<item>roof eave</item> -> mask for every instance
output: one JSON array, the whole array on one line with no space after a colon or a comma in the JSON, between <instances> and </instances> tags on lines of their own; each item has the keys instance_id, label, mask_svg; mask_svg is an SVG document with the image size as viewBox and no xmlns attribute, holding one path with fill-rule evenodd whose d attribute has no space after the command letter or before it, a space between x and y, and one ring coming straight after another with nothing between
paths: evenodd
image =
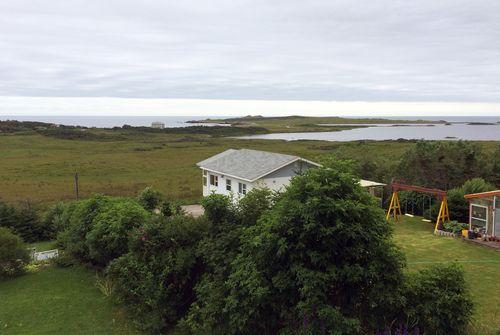
<instances>
[{"instance_id":1,"label":"roof eave","mask_svg":"<svg viewBox=\"0 0 500 335\"><path fill-rule=\"evenodd\" d=\"M252 180L251 182L254 182L276 171L280 170L280 169L289 165L295 162L299 161L303 161L308 163L317 167L321 167L321 165L317 163L304 159L300 157L298 157L286 163L259 176Z\"/></svg>"},{"instance_id":2,"label":"roof eave","mask_svg":"<svg viewBox=\"0 0 500 335\"><path fill-rule=\"evenodd\" d=\"M230 177L238 179L249 182L253 182L253 180L239 176L234 175L211 169L206 167L204 167L200 165L197 165L202 169L211 172L216 173L221 175Z\"/></svg>"}]
</instances>

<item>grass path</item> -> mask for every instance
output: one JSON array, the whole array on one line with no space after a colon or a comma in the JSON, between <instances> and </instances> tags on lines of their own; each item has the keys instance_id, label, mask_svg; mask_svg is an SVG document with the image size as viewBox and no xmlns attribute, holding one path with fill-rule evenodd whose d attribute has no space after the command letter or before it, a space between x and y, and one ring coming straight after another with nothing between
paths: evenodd
<instances>
[{"instance_id":1,"label":"grass path","mask_svg":"<svg viewBox=\"0 0 500 335\"><path fill-rule=\"evenodd\" d=\"M467 281L470 287L473 298L476 304L476 309L474 314L476 327L480 329L479 334L488 334L500 332L500 252L483 246L474 245L456 238L442 237L433 236L433 224L423 222L418 218L411 218L405 217L404 222L396 224L395 237L397 244L401 246L406 255L410 271L424 268L433 264L442 263L459 262L464 269Z\"/></svg>"},{"instance_id":2,"label":"grass path","mask_svg":"<svg viewBox=\"0 0 500 335\"><path fill-rule=\"evenodd\" d=\"M49 267L34 273L0 282L0 334L4 335L17 334L97 334L118 334L123 335L138 334L128 322L123 313L102 295L95 286L95 280L93 272L80 267L66 268Z\"/></svg>"}]
</instances>

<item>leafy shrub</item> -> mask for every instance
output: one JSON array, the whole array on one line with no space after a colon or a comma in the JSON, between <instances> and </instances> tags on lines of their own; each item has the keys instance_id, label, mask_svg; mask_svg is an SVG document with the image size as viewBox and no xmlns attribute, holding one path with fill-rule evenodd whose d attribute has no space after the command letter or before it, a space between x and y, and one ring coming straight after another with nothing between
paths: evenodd
<instances>
[{"instance_id":1,"label":"leafy shrub","mask_svg":"<svg viewBox=\"0 0 500 335\"><path fill-rule=\"evenodd\" d=\"M356 333L365 328L368 332L378 326L391 323L390 317L398 304L393 289L402 285L404 258L391 239L391 229L384 219L383 213L368 193L358 185L357 181L344 164L337 164L326 168L308 170L304 175L295 177L270 212L263 215L254 226L244 228L235 259L229 255L230 269L229 277L224 281L205 281L197 287L198 301L194 304L186 321L195 333L248 334L252 333L321 334L329 333L333 328L340 334Z\"/></svg>"},{"instance_id":2,"label":"leafy shrub","mask_svg":"<svg viewBox=\"0 0 500 335\"><path fill-rule=\"evenodd\" d=\"M257 221L263 214L265 212L271 209L274 204L275 196L274 192L269 189L265 188L255 188L248 192L244 197L240 199L237 205L238 211L239 220L243 226L248 226L255 225Z\"/></svg>"},{"instance_id":3,"label":"leafy shrub","mask_svg":"<svg viewBox=\"0 0 500 335\"><path fill-rule=\"evenodd\" d=\"M67 208L68 214L63 213L61 217L68 217L67 229L60 233L58 237L58 242L68 255L84 262L90 262L96 265L104 266L110 261L128 251L129 233L135 228L142 225L147 219L149 213L133 200L122 198L115 198L98 195L89 199L78 202Z\"/></svg>"},{"instance_id":4,"label":"leafy shrub","mask_svg":"<svg viewBox=\"0 0 500 335\"><path fill-rule=\"evenodd\" d=\"M24 268L30 262L30 256L26 246L20 237L12 233L8 228L0 227L0 279L6 277L18 275L24 272Z\"/></svg>"},{"instance_id":5,"label":"leafy shrub","mask_svg":"<svg viewBox=\"0 0 500 335\"><path fill-rule=\"evenodd\" d=\"M199 256L196 251L198 243L206 231L207 223L202 220L179 216L169 218L157 217L134 231L131 240L131 247L129 252L111 262L107 269L108 276L113 281L116 296L131 310L131 314L140 327L154 333L159 333L174 326L184 315L195 298L193 288L203 272L203 265Z\"/></svg>"},{"instance_id":6,"label":"leafy shrub","mask_svg":"<svg viewBox=\"0 0 500 335\"><path fill-rule=\"evenodd\" d=\"M457 222L459 221L454 220L453 221L445 222L443 225L443 229L446 231L451 232L456 234L460 234L462 229L466 229L468 228L468 224Z\"/></svg>"},{"instance_id":7,"label":"leafy shrub","mask_svg":"<svg viewBox=\"0 0 500 335\"><path fill-rule=\"evenodd\" d=\"M416 325L426 334L446 335L461 334L465 334L473 311L473 303L468 291L468 287L465 280L463 271L456 263L448 266L441 265L422 270L409 276L406 287L406 294L405 292L406 303L401 310L405 312L404 319Z\"/></svg>"},{"instance_id":8,"label":"leafy shrub","mask_svg":"<svg viewBox=\"0 0 500 335\"><path fill-rule=\"evenodd\" d=\"M55 205L51 206L44 215L41 221L42 225L45 229L46 233L45 234L48 239L52 239L56 238L58 232L64 230L67 226L67 222L64 216L66 206L70 206L70 204L66 205L64 202L60 202Z\"/></svg>"},{"instance_id":9,"label":"leafy shrub","mask_svg":"<svg viewBox=\"0 0 500 335\"><path fill-rule=\"evenodd\" d=\"M268 189L252 189L246 196L234 204L229 197L213 194L203 200L206 215L209 220L207 235L199 242L198 253L205 263L205 272L195 288L197 300L192 305L189 314L182 323L197 333L211 332L209 325L213 326L220 333L228 332L227 326L223 320L221 311L225 308L224 300L230 293L229 289L225 283L229 277L231 269L231 263L238 253L241 242L243 227L254 225L273 205L276 195Z\"/></svg>"},{"instance_id":10,"label":"leafy shrub","mask_svg":"<svg viewBox=\"0 0 500 335\"><path fill-rule=\"evenodd\" d=\"M168 217L173 215L174 213L173 204L170 202L166 200L161 203L161 205L160 210L163 216Z\"/></svg>"},{"instance_id":11,"label":"leafy shrub","mask_svg":"<svg viewBox=\"0 0 500 335\"><path fill-rule=\"evenodd\" d=\"M241 218L230 198L213 194L203 200L206 216L209 220L206 236L200 241L197 252L202 259L205 266L205 271L195 288L196 300L192 305L188 314L182 324L197 334L209 333L215 329L221 334L228 333L227 322L222 312L225 307L225 299L230 293L226 283L231 270L230 265L238 253L241 244L242 224L237 218Z\"/></svg>"},{"instance_id":12,"label":"leafy shrub","mask_svg":"<svg viewBox=\"0 0 500 335\"><path fill-rule=\"evenodd\" d=\"M103 207L101 212L95 216L91 229L86 236L86 243L88 247L91 261L95 264L103 266L107 265L111 260L120 256L128 251L129 234L135 228L140 226L145 223L148 217L148 212L134 201L125 199L114 199Z\"/></svg>"},{"instance_id":13,"label":"leafy shrub","mask_svg":"<svg viewBox=\"0 0 500 335\"><path fill-rule=\"evenodd\" d=\"M149 211L153 211L158 208L164 199L164 195L160 191L156 190L151 187L147 187L143 190L142 190L138 196L138 200L139 204Z\"/></svg>"},{"instance_id":14,"label":"leafy shrub","mask_svg":"<svg viewBox=\"0 0 500 335\"><path fill-rule=\"evenodd\" d=\"M219 194L213 193L208 196L203 198L201 203L205 211L205 216L212 222L218 223L234 219L235 209L232 202L230 197Z\"/></svg>"},{"instance_id":15,"label":"leafy shrub","mask_svg":"<svg viewBox=\"0 0 500 335\"><path fill-rule=\"evenodd\" d=\"M101 213L102 211L111 200L110 198L100 195L96 195L92 197L75 203L74 207L67 208L63 216L66 217L67 223L67 227L65 230L58 234L58 243L65 251L67 255L84 262L91 260L88 247L86 240L87 235L93 227L95 217Z\"/></svg>"}]
</instances>

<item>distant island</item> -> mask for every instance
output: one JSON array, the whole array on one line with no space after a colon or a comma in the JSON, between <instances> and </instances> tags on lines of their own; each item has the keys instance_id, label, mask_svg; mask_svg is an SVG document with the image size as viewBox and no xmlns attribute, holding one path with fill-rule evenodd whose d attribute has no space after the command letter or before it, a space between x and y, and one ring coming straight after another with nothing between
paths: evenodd
<instances>
[{"instance_id":1,"label":"distant island","mask_svg":"<svg viewBox=\"0 0 500 335\"><path fill-rule=\"evenodd\" d=\"M317 132L343 130L365 127L371 124L447 124L446 120L433 121L421 119L422 120L398 120L379 118L355 118L333 117L316 117L300 116L296 115L280 117L265 117L261 115L248 115L243 117L214 119L195 120L187 121L187 123L200 124L221 124L230 125L234 127L259 127L267 129L270 132Z\"/></svg>"}]
</instances>

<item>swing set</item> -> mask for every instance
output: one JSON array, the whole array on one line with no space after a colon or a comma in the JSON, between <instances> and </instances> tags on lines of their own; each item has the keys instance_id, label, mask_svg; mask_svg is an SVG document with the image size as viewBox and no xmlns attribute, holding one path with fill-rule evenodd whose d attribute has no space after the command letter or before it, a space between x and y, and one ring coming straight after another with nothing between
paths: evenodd
<instances>
[{"instance_id":1,"label":"swing set","mask_svg":"<svg viewBox=\"0 0 500 335\"><path fill-rule=\"evenodd\" d=\"M401 205L399 199L399 191L412 191L426 194L435 198L441 201L439 213L436 222L435 227L435 231L439 229L441 225L445 222L450 221L449 210L446 195L446 191L438 189L429 188L411 185L404 184L399 182L393 182L391 185L392 191L392 195L390 205L387 214L386 219L393 217L396 222L400 221L402 216ZM413 208L413 202L412 205Z\"/></svg>"}]
</instances>

